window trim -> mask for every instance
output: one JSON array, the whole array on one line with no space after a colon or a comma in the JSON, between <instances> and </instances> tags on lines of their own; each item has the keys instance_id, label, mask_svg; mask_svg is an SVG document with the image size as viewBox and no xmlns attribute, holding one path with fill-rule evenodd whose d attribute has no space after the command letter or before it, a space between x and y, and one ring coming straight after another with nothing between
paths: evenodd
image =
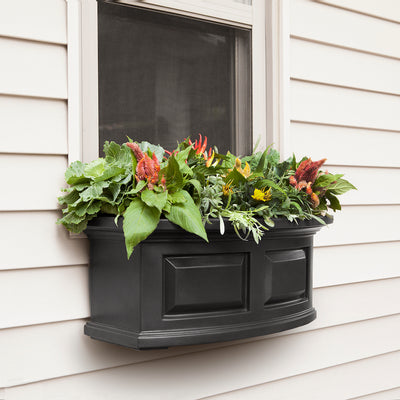
<instances>
[{"instance_id":1,"label":"window trim","mask_svg":"<svg viewBox=\"0 0 400 400\"><path fill-rule=\"evenodd\" d=\"M209 0L202 0L210 5L199 13L198 0L123 0L137 6L155 9L210 21L215 21L232 26L250 28L252 32L252 113L253 143L259 142L259 148L265 148L268 143L273 143L280 152L286 147L284 141L289 124L287 108L289 82L284 79L289 76L286 68L289 38L287 0L272 0L268 2L261 0L253 0L253 6L236 3L226 5L224 9L246 10L248 24L243 25L243 18L233 17L233 12L224 14ZM98 157L98 109L97 38L97 0L68 0L68 14L68 162L79 160L87 162ZM197 14L189 7L198 6ZM251 19L247 16L251 9Z\"/></svg>"}]
</instances>

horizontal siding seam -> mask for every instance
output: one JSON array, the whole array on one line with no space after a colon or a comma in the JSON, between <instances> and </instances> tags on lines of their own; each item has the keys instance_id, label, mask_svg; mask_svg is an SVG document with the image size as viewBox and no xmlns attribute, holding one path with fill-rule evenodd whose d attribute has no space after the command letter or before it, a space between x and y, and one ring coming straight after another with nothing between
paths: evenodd
<instances>
[{"instance_id":1,"label":"horizontal siding seam","mask_svg":"<svg viewBox=\"0 0 400 400\"><path fill-rule=\"evenodd\" d=\"M382 243L380 244L393 243L399 243L400 241L400 240L380 240L382 241L378 241L368 242L370 241L362 242L343 243L337 244L333 244L329 245L325 244L320 246L318 245L314 245L314 248L327 248L343 246L352 246L370 244L377 244ZM352 205L346 205L346 207L350 206Z\"/></svg>"},{"instance_id":2,"label":"horizontal siding seam","mask_svg":"<svg viewBox=\"0 0 400 400\"><path fill-rule=\"evenodd\" d=\"M400 130L395 130L391 129L381 128L366 127L349 125L337 124L321 122L309 121L303 120L291 119L291 123L305 124L323 126L341 128L346 128L358 130L365 130L372 131L377 132L375 131L383 132L400 133Z\"/></svg>"},{"instance_id":3,"label":"horizontal siding seam","mask_svg":"<svg viewBox=\"0 0 400 400\"><path fill-rule=\"evenodd\" d=\"M400 57L391 56L386 54L383 54L352 47L346 46L341 45L333 42L330 42L322 41L304 36L300 36L292 34L290 34L290 38L309 42L313 43L341 49L357 52L369 55L395 60L399 61Z\"/></svg>"},{"instance_id":4,"label":"horizontal siding seam","mask_svg":"<svg viewBox=\"0 0 400 400\"><path fill-rule=\"evenodd\" d=\"M17 272L22 271L20 272L26 271L52 269L74 268L84 267L85 268L89 268L89 264L67 264L65 265L44 266L34 267L14 268L9 268L5 269L1 267L0 270L0 274L5 271L13 271Z\"/></svg>"},{"instance_id":5,"label":"horizontal siding seam","mask_svg":"<svg viewBox=\"0 0 400 400\"><path fill-rule=\"evenodd\" d=\"M346 400L353 400L362 399L366 397L366 396L370 396L372 395L385 393L390 391L399 389L400 391L400 386L395 386L397 387L392 387L384 390L382 391L375 392L362 395L362 396L353 397ZM398 399L394 399L392 400L396 400Z\"/></svg>"},{"instance_id":6,"label":"horizontal siding seam","mask_svg":"<svg viewBox=\"0 0 400 400\"><path fill-rule=\"evenodd\" d=\"M385 95L389 96L400 97L400 93L395 93L375 90L358 87L343 85L326 82L317 81L293 77L291 76L289 81L305 83L316 85L332 87L363 92Z\"/></svg>"},{"instance_id":7,"label":"horizontal siding seam","mask_svg":"<svg viewBox=\"0 0 400 400\"><path fill-rule=\"evenodd\" d=\"M68 152L67 151L63 152L50 152L46 153L42 152L25 152L27 151L22 152L10 151L4 150L0 150L0 156L1 154L8 155L14 155L18 156L22 155L31 156L68 156Z\"/></svg>"},{"instance_id":8,"label":"horizontal siding seam","mask_svg":"<svg viewBox=\"0 0 400 400\"><path fill-rule=\"evenodd\" d=\"M53 40L55 41L49 40L39 39L21 36L13 35L0 34L0 38L10 39L23 41L25 42L40 43L50 45L61 46L59 45L66 47L68 43L67 40L63 41Z\"/></svg>"},{"instance_id":9,"label":"horizontal siding seam","mask_svg":"<svg viewBox=\"0 0 400 400\"><path fill-rule=\"evenodd\" d=\"M298 374L292 375L282 378L264 382L254 385L248 386L230 391L224 392L216 393L210 396L203 397L195 400L205 400L213 396L221 395L230 393L239 392L239 391L255 387L258 387L266 384L283 381L287 379L292 377L301 376L320 371L322 371L339 366L347 365L361 361L371 359L377 358L391 354L400 353L400 351L392 351L383 353L376 355L363 358L330 366ZM397 387L389 389L390 390L397 389ZM348 399L349 400L354 400L358 398Z\"/></svg>"},{"instance_id":10,"label":"horizontal siding seam","mask_svg":"<svg viewBox=\"0 0 400 400\"><path fill-rule=\"evenodd\" d=\"M400 166L394 166L372 165L346 164L328 163L324 163L324 167L339 167L352 168L371 169L390 170L399 170ZM387 205L386 202L385 205Z\"/></svg>"},{"instance_id":11,"label":"horizontal siding seam","mask_svg":"<svg viewBox=\"0 0 400 400\"><path fill-rule=\"evenodd\" d=\"M327 2L316 0L315 0L317 3L326 6L342 10L356 14L365 16L380 20L398 25L400 24L400 21L388 18L383 17L376 14L369 13L361 10L353 9L335 4L334 4Z\"/></svg>"},{"instance_id":12,"label":"horizontal siding seam","mask_svg":"<svg viewBox=\"0 0 400 400\"><path fill-rule=\"evenodd\" d=\"M327 285L317 286L313 286L313 289L331 288L335 287L339 287L353 285L361 284L365 283L378 282L390 280L395 280L400 278L400 271L399 269L399 274L394 276L386 277L382 278L365 280L348 282L338 283Z\"/></svg>"},{"instance_id":13,"label":"horizontal siding seam","mask_svg":"<svg viewBox=\"0 0 400 400\"><path fill-rule=\"evenodd\" d=\"M66 101L68 98L68 96L60 96L56 97L54 96L36 95L32 94L14 93L0 91L0 96L9 97L16 97L20 98L37 99L49 100L62 101Z\"/></svg>"}]
</instances>

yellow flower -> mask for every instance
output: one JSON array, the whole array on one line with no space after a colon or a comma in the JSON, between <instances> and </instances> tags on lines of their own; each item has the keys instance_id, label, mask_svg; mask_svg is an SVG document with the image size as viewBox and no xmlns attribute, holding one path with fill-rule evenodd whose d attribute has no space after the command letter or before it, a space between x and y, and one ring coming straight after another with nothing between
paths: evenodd
<instances>
[{"instance_id":1,"label":"yellow flower","mask_svg":"<svg viewBox=\"0 0 400 400\"><path fill-rule=\"evenodd\" d=\"M239 158L236 158L235 163L235 167L239 173L240 172L245 178L248 178L251 174L251 170L249 165L246 161L245 166L245 167L243 170L241 167L241 162Z\"/></svg>"},{"instance_id":2,"label":"yellow flower","mask_svg":"<svg viewBox=\"0 0 400 400\"><path fill-rule=\"evenodd\" d=\"M233 191L230 187L233 181L232 180L228 182L222 187L223 194L224 196L228 196L229 194L233 193Z\"/></svg>"},{"instance_id":3,"label":"yellow flower","mask_svg":"<svg viewBox=\"0 0 400 400\"><path fill-rule=\"evenodd\" d=\"M266 188L262 188L264 189L255 189L253 194L252 197L253 198L256 200L265 202L270 200L271 198L271 189L270 187L267 191Z\"/></svg>"}]
</instances>

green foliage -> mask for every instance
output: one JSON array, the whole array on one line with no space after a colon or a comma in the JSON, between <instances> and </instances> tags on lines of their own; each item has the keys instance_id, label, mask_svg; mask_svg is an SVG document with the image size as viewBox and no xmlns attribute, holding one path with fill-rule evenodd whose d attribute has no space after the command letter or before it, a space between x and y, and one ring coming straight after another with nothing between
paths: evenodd
<instances>
[{"instance_id":1,"label":"green foliage","mask_svg":"<svg viewBox=\"0 0 400 400\"><path fill-rule=\"evenodd\" d=\"M276 150L269 148L262 152L256 152L240 159L231 153L219 154L216 148L214 153L191 146L189 139L184 139L167 159L164 149L148 142L137 143L143 153L148 154L141 162L140 150L132 150L126 145L119 145L114 142L104 142L104 156L86 164L76 161L66 170L65 179L70 186L58 200L64 207L62 217L57 221L73 232L82 232L86 227L88 222L100 214L110 214L123 217L123 228L128 258L133 251L135 246L150 235L155 230L162 215L189 232L208 240L204 225L213 218L219 218L221 234L225 232L225 220L229 221L238 235L245 241L251 236L257 244L265 231L274 225L274 218L285 218L290 221L315 219L324 224L321 218L330 209L334 211L342 209L337 196L356 188L339 174L331 174L316 170L310 182L296 182L295 173L301 162L307 160L311 162L306 156L297 163L295 155L280 163L280 156Z\"/></svg>"},{"instance_id":2,"label":"green foliage","mask_svg":"<svg viewBox=\"0 0 400 400\"><path fill-rule=\"evenodd\" d=\"M128 258L129 258L132 253L135 246L141 241L147 238L157 227L160 217L160 210L154 207L150 207L139 198L134 198L126 210L124 214L123 228Z\"/></svg>"},{"instance_id":3,"label":"green foliage","mask_svg":"<svg viewBox=\"0 0 400 400\"><path fill-rule=\"evenodd\" d=\"M183 190L172 195L174 197L178 195L182 195L185 200L184 202L176 202L172 201L172 204L169 212L164 215L172 222L180 226L187 231L195 234L208 241L207 235L205 231L199 209L195 204L192 198L188 192Z\"/></svg>"}]
</instances>

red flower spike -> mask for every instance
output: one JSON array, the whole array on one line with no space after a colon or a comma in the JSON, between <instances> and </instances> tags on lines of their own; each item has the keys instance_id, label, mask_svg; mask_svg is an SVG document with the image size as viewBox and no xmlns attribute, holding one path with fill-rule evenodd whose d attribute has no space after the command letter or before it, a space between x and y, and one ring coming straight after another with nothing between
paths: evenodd
<instances>
[{"instance_id":1,"label":"red flower spike","mask_svg":"<svg viewBox=\"0 0 400 400\"><path fill-rule=\"evenodd\" d=\"M138 162L142 159L143 159L144 155L144 154L137 143L133 142L134 143L129 142L125 144L133 151L133 152Z\"/></svg>"},{"instance_id":2,"label":"red flower spike","mask_svg":"<svg viewBox=\"0 0 400 400\"><path fill-rule=\"evenodd\" d=\"M298 182L305 180L303 181L314 183L315 180L317 176L319 170L326 160L327 159L322 159L314 162L309 158L301 163L297 169L295 173L295 177Z\"/></svg>"},{"instance_id":3,"label":"red flower spike","mask_svg":"<svg viewBox=\"0 0 400 400\"><path fill-rule=\"evenodd\" d=\"M136 180L147 180L148 184L148 187L151 191L154 187L154 183L155 185L158 181L158 173L160 170L160 166L158 161L154 154L152 159L145 153L143 158L138 162L136 169Z\"/></svg>"}]
</instances>

